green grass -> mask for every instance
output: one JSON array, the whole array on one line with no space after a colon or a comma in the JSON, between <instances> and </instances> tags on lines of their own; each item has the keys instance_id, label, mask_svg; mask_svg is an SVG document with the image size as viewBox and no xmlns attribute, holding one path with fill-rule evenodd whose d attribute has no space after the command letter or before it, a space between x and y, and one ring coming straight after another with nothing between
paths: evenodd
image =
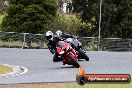
<instances>
[{"instance_id":1,"label":"green grass","mask_svg":"<svg viewBox=\"0 0 132 88\"><path fill-rule=\"evenodd\" d=\"M83 86L81 86L77 84L66 85L68 86L65 88L132 88L132 83L128 83L130 84L86 84Z\"/></svg>"},{"instance_id":2,"label":"green grass","mask_svg":"<svg viewBox=\"0 0 132 88\"><path fill-rule=\"evenodd\" d=\"M23 42L15 41L10 42L6 42L0 41L0 46L23 46Z\"/></svg>"},{"instance_id":3,"label":"green grass","mask_svg":"<svg viewBox=\"0 0 132 88\"><path fill-rule=\"evenodd\" d=\"M21 42L23 41L11 41L3 42L5 41L0 41L0 46L10 46L8 47L15 46L21 46L21 47L26 45L28 44ZM42 48L47 48L47 43L42 43L42 45L39 44L41 43L37 42L32 42L31 45L33 47L37 47L41 46Z\"/></svg>"},{"instance_id":4,"label":"green grass","mask_svg":"<svg viewBox=\"0 0 132 88\"><path fill-rule=\"evenodd\" d=\"M40 84L42 83L38 84L39 83L35 84L25 84L21 85L23 84L18 85L20 84L16 85L9 85L8 88L132 88L132 83L128 84L87 84L83 86L81 86L75 83L52 83L46 84L48 83L44 83ZM2 87L3 88L4 88L6 87ZM1 88L1 87L0 85L0 88Z\"/></svg>"},{"instance_id":5,"label":"green grass","mask_svg":"<svg viewBox=\"0 0 132 88\"><path fill-rule=\"evenodd\" d=\"M4 74L12 71L12 68L6 67L8 66L0 65L0 74Z\"/></svg>"}]
</instances>

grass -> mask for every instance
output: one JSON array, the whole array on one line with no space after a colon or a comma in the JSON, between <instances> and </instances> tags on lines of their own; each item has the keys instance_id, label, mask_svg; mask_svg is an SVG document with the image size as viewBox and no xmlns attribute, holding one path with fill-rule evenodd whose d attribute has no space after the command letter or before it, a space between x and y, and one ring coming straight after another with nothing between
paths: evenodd
<instances>
[{"instance_id":1,"label":"grass","mask_svg":"<svg viewBox=\"0 0 132 88\"><path fill-rule=\"evenodd\" d=\"M79 20L76 15L77 14L68 14L62 13L58 15L61 16L62 16L66 18L66 19L75 18L73 19L78 19Z\"/></svg>"},{"instance_id":2,"label":"grass","mask_svg":"<svg viewBox=\"0 0 132 88\"><path fill-rule=\"evenodd\" d=\"M0 46L7 46L11 47L14 46L18 46L22 47L26 45L27 45L27 44L21 41L6 41L8 42L2 41L0 39ZM31 45L33 47L39 47L39 46L43 48L47 48L47 44L45 43L40 44L42 43L40 42L41 43L37 42L32 42Z\"/></svg>"},{"instance_id":3,"label":"grass","mask_svg":"<svg viewBox=\"0 0 132 88\"><path fill-rule=\"evenodd\" d=\"M0 74L4 74L12 71L12 68L6 67L8 66L0 65Z\"/></svg>"},{"instance_id":4,"label":"grass","mask_svg":"<svg viewBox=\"0 0 132 88\"><path fill-rule=\"evenodd\" d=\"M15 41L10 42L6 42L0 41L0 46L23 46L24 45L23 42Z\"/></svg>"},{"instance_id":5,"label":"grass","mask_svg":"<svg viewBox=\"0 0 132 88\"><path fill-rule=\"evenodd\" d=\"M78 85L76 84L68 85L67 88L132 88L132 83L128 84L87 84L83 86Z\"/></svg>"},{"instance_id":6,"label":"grass","mask_svg":"<svg viewBox=\"0 0 132 88\"><path fill-rule=\"evenodd\" d=\"M2 86L1 84L0 88L132 88L132 83L128 84L87 84L83 86L81 86L75 83L44 83L40 84L22 84L16 85L18 84L14 85L4 85Z\"/></svg>"}]
</instances>

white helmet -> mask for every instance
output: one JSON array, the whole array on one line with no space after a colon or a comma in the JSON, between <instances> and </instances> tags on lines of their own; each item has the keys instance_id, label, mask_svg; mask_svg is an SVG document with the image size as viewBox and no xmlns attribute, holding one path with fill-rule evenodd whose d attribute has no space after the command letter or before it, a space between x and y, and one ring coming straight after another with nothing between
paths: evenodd
<instances>
[{"instance_id":1,"label":"white helmet","mask_svg":"<svg viewBox=\"0 0 132 88\"><path fill-rule=\"evenodd\" d=\"M53 33L51 31L47 31L49 32L46 32L46 39L48 40L52 40L53 38Z\"/></svg>"},{"instance_id":2,"label":"white helmet","mask_svg":"<svg viewBox=\"0 0 132 88\"><path fill-rule=\"evenodd\" d=\"M62 33L59 29L58 31L56 31L57 36L60 37L61 37Z\"/></svg>"}]
</instances>

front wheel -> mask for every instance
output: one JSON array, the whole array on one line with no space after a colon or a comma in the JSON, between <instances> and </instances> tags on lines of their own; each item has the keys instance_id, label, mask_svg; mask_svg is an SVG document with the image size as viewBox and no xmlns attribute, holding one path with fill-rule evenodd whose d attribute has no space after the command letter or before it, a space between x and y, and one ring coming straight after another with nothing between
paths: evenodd
<instances>
[{"instance_id":1,"label":"front wheel","mask_svg":"<svg viewBox=\"0 0 132 88\"><path fill-rule=\"evenodd\" d=\"M71 59L71 63L72 65L77 67L78 69L80 66L73 56L70 54L69 53L68 58Z\"/></svg>"},{"instance_id":2,"label":"front wheel","mask_svg":"<svg viewBox=\"0 0 132 88\"><path fill-rule=\"evenodd\" d=\"M57 62L62 61L62 58L60 57L59 56L56 52L53 57L53 62Z\"/></svg>"},{"instance_id":3,"label":"front wheel","mask_svg":"<svg viewBox=\"0 0 132 88\"><path fill-rule=\"evenodd\" d=\"M80 76L76 75L76 80L79 85L84 85L86 82L86 78L84 76Z\"/></svg>"},{"instance_id":4,"label":"front wheel","mask_svg":"<svg viewBox=\"0 0 132 88\"><path fill-rule=\"evenodd\" d=\"M80 56L86 60L87 61L89 61L89 58L81 48L80 47L79 52Z\"/></svg>"}]
</instances>

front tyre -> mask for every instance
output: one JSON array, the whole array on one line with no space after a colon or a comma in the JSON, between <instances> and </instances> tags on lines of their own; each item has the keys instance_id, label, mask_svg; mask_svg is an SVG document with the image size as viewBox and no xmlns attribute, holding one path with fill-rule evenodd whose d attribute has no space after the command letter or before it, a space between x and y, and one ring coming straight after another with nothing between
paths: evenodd
<instances>
[{"instance_id":1,"label":"front tyre","mask_svg":"<svg viewBox=\"0 0 132 88\"><path fill-rule=\"evenodd\" d=\"M73 56L70 54L69 53L68 58L71 59L71 64L76 67L79 68L80 66Z\"/></svg>"},{"instance_id":2,"label":"front tyre","mask_svg":"<svg viewBox=\"0 0 132 88\"><path fill-rule=\"evenodd\" d=\"M84 76L80 76L76 75L76 80L79 85L84 85L86 82L86 78Z\"/></svg>"},{"instance_id":3,"label":"front tyre","mask_svg":"<svg viewBox=\"0 0 132 88\"><path fill-rule=\"evenodd\" d=\"M60 57L59 56L56 52L53 57L53 62L57 62L62 61L62 58Z\"/></svg>"},{"instance_id":4,"label":"front tyre","mask_svg":"<svg viewBox=\"0 0 132 88\"><path fill-rule=\"evenodd\" d=\"M79 52L80 56L86 60L87 61L89 61L89 58L81 48L80 47Z\"/></svg>"}]
</instances>

